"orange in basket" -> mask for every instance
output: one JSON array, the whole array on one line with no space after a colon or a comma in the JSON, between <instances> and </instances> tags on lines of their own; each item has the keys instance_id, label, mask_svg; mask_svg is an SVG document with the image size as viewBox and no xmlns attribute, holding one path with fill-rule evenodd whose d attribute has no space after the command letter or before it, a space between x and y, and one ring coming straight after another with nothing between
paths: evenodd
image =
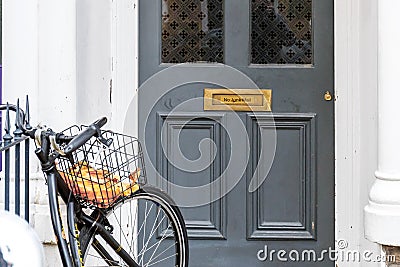
<instances>
[{"instance_id":1,"label":"orange in basket","mask_svg":"<svg viewBox=\"0 0 400 267\"><path fill-rule=\"evenodd\" d=\"M120 177L119 175L111 174L107 169L95 169L86 162L80 161L69 168L67 172L59 171L60 174L64 180L76 196L77 195L94 203L96 203L98 207L108 207L121 196L128 196L139 189L137 182L140 175L140 168L138 168L134 171L130 173L128 177Z\"/></svg>"}]
</instances>

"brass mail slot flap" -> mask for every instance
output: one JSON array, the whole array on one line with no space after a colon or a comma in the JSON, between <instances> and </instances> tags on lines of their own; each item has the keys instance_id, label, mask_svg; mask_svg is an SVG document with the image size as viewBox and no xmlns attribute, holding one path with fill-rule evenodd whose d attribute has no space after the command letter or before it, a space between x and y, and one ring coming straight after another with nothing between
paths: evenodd
<instances>
[{"instance_id":1,"label":"brass mail slot flap","mask_svg":"<svg viewBox=\"0 0 400 267\"><path fill-rule=\"evenodd\" d=\"M271 104L272 90L268 89L214 89L204 88L204 110L222 110L245 111L271 111Z\"/></svg>"}]
</instances>

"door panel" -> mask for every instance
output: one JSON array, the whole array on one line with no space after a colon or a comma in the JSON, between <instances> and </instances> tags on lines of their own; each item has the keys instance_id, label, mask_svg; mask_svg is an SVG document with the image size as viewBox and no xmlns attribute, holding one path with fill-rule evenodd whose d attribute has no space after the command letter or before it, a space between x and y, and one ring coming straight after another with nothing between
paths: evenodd
<instances>
[{"instance_id":1,"label":"door panel","mask_svg":"<svg viewBox=\"0 0 400 267\"><path fill-rule=\"evenodd\" d=\"M189 187L199 186L205 183L210 183L218 178L224 165L221 151L226 151L224 145L225 141L221 133L221 127L219 123L221 116L217 115L207 114L207 118L203 117L199 117L198 113L187 113L183 115L159 114L159 122L157 132L157 136L162 136L168 145L164 151L159 141L157 148L158 161L157 165L162 175L167 181L184 186ZM189 238L206 239L225 239L226 229L224 222L226 210L225 201L221 200L212 202L210 198L210 205L191 208L189 207L181 208L186 224ZM179 158L175 157L179 153L178 148L180 148L185 157L193 160L199 158L199 153L198 144L205 138L210 138L217 147L210 146L206 149L216 151L215 158L209 155L204 158L211 163L208 168L197 172L189 172L180 170L171 163L179 164ZM168 187L165 183L160 185L164 188ZM182 144L174 144L177 140Z\"/></svg>"},{"instance_id":2,"label":"door panel","mask_svg":"<svg viewBox=\"0 0 400 267\"><path fill-rule=\"evenodd\" d=\"M315 124L315 114L274 114L274 123L272 123L270 115L264 116L257 115L257 120L251 115L249 119L249 126L251 137L251 145L253 153L250 162L264 161L259 156L259 144L261 136L257 131L267 131L276 130L277 136L277 147L273 164L265 181L256 193L248 194L247 211L248 239L280 239L284 240L299 239L316 239L315 222L316 193L315 180L315 149L316 145ZM254 173L255 168L248 173L248 178Z\"/></svg>"},{"instance_id":3,"label":"door panel","mask_svg":"<svg viewBox=\"0 0 400 267\"><path fill-rule=\"evenodd\" d=\"M256 253L267 245L270 250L299 250L314 249L317 253L334 245L334 104L323 99L325 91L333 89L333 0L312 1L308 0L140 0L139 7L140 22L139 29L139 73L140 85L150 78L154 84L158 80L152 76L180 62L191 62L184 71L175 75L170 79L183 79L189 75L195 77L190 85L186 83L173 87L165 95L160 88L168 84L165 80L153 87L146 86L139 89L139 120L140 138L146 141L146 155L157 171L148 170L149 180L173 194L173 188L168 185L167 181L183 186L194 187L217 181L213 193L205 192L210 199L239 176L240 182L223 198L201 206L181 208L187 224L190 241L190 266L335 266L327 257L324 261L295 262L259 261ZM204 88L221 88L221 85L207 82L202 71L207 70L212 76L224 78L226 67L218 62L224 63L246 74L261 89L272 89L272 112L236 112L240 123L245 126L250 142L231 137L240 133L225 130L223 125L233 125L239 121L233 119L233 112L204 112L202 98ZM271 131L276 131L276 149L273 164L261 187L253 193L248 190L251 178L264 179L256 167L268 169L261 149L273 149L263 137ZM247 81L230 82L231 88L250 88ZM196 171L185 171L185 164L203 166ZM244 170L234 166L226 172L232 158L238 166L248 165ZM238 152L232 148L240 144L246 149ZM194 197L189 191L184 197L189 199ZM190 104L180 108L181 104L191 100ZM222 175L226 178L225 182L217 179ZM149 113L147 106L154 106Z\"/></svg>"}]
</instances>

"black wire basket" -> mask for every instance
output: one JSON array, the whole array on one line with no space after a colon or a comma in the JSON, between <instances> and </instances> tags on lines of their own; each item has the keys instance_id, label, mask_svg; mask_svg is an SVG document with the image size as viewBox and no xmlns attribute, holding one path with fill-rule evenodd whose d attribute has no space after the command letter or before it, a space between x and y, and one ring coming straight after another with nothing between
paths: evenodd
<instances>
[{"instance_id":1,"label":"black wire basket","mask_svg":"<svg viewBox=\"0 0 400 267\"><path fill-rule=\"evenodd\" d=\"M107 146L97 138L93 137L81 147L72 153L72 158L62 157L58 160L57 165L58 171L78 201L87 207L92 208L109 208L122 199L129 197L137 191L140 186L147 183L144 160L141 145L137 138L122 134L115 133L111 131L102 131L102 137L107 140L112 140L111 144ZM74 126L62 132L67 135L75 135L78 131L83 130L86 126Z\"/></svg>"}]
</instances>

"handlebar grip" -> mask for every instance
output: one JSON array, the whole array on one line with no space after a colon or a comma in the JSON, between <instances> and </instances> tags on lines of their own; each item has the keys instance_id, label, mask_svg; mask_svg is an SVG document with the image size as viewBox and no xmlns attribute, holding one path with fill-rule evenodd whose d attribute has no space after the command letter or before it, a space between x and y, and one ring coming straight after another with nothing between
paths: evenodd
<instances>
[{"instance_id":1,"label":"handlebar grip","mask_svg":"<svg viewBox=\"0 0 400 267\"><path fill-rule=\"evenodd\" d=\"M103 117L97 120L97 121L93 123L95 125L99 128L103 127L107 122L107 118L105 117Z\"/></svg>"},{"instance_id":2,"label":"handlebar grip","mask_svg":"<svg viewBox=\"0 0 400 267\"><path fill-rule=\"evenodd\" d=\"M105 125L107 122L107 118L103 117L90 125L82 132L73 138L68 144L64 151L67 154L74 152L76 150L88 141L91 137L96 136L97 136L99 132L101 127Z\"/></svg>"}]
</instances>

